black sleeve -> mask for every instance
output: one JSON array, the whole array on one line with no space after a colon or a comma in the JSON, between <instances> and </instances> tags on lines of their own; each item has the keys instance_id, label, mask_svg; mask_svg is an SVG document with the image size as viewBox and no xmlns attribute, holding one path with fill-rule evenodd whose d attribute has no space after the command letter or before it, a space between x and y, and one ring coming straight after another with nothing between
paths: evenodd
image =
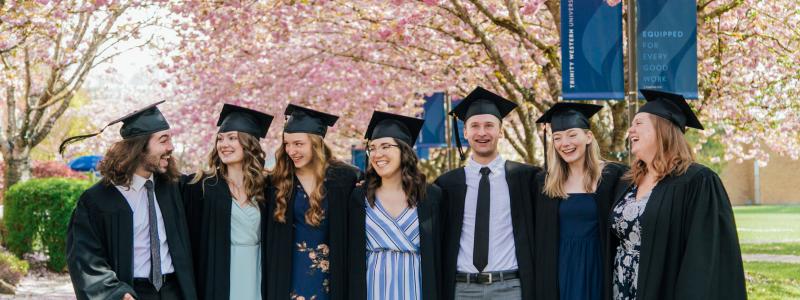
<instances>
[{"instance_id":1,"label":"black sleeve","mask_svg":"<svg viewBox=\"0 0 800 300\"><path fill-rule=\"evenodd\" d=\"M685 246L680 267L676 281L676 299L746 299L744 271L733 213L727 193L718 176L709 170L705 170L692 179L691 186L686 196L689 204L689 208L684 221L684 241Z\"/></svg>"},{"instance_id":2,"label":"black sleeve","mask_svg":"<svg viewBox=\"0 0 800 300\"><path fill-rule=\"evenodd\" d=\"M127 293L137 297L132 287L119 280L104 257L104 250L90 218L91 213L86 206L85 193L78 202L71 219L67 233L67 256L69 273L77 299L121 299Z\"/></svg>"}]
</instances>

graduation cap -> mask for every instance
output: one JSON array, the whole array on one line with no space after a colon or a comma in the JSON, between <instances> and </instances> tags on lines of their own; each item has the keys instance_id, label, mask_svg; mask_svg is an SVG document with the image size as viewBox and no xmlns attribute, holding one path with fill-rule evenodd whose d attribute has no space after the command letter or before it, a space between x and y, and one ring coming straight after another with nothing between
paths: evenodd
<instances>
[{"instance_id":1,"label":"graduation cap","mask_svg":"<svg viewBox=\"0 0 800 300\"><path fill-rule=\"evenodd\" d=\"M264 138L266 135L273 118L273 116L254 110L226 103L223 107L218 120L217 125L219 128L219 133L234 131L243 132L250 134L258 138Z\"/></svg>"},{"instance_id":2,"label":"graduation cap","mask_svg":"<svg viewBox=\"0 0 800 300\"><path fill-rule=\"evenodd\" d=\"M570 102L558 102L548 109L541 117L536 120L536 123L549 123L552 132L557 132L575 128L586 129L591 129L589 119L603 108L603 106L591 104ZM546 150L547 148L547 143L546 130L543 130L543 143ZM547 154L545 153L544 167L547 171Z\"/></svg>"},{"instance_id":3,"label":"graduation cap","mask_svg":"<svg viewBox=\"0 0 800 300\"><path fill-rule=\"evenodd\" d=\"M640 91L647 101L637 112L644 112L656 115L670 121L678 127L683 133L687 127L703 130L704 129L697 117L688 104L683 95L654 90L642 89Z\"/></svg>"},{"instance_id":4,"label":"graduation cap","mask_svg":"<svg viewBox=\"0 0 800 300\"><path fill-rule=\"evenodd\" d=\"M288 118L284 128L284 133L309 133L325 137L328 128L335 124L339 117L337 116L321 112L292 104L289 104L284 113Z\"/></svg>"},{"instance_id":5,"label":"graduation cap","mask_svg":"<svg viewBox=\"0 0 800 300\"><path fill-rule=\"evenodd\" d=\"M414 145L423 126L424 120L416 118L383 112L378 111L374 111L366 132L365 138L369 140L373 140L386 137L390 137L404 142L410 146Z\"/></svg>"},{"instance_id":6,"label":"graduation cap","mask_svg":"<svg viewBox=\"0 0 800 300\"><path fill-rule=\"evenodd\" d=\"M465 97L456 107L451 110L449 114L453 116L454 120L453 124L454 135L461 160L466 160L461 148L461 144L457 126L456 118L466 122L471 116L486 114L493 115L501 120L517 107L517 104L502 97L483 88L478 86Z\"/></svg>"},{"instance_id":7,"label":"graduation cap","mask_svg":"<svg viewBox=\"0 0 800 300\"><path fill-rule=\"evenodd\" d=\"M555 104L543 114L540 118L536 120L536 123L550 123L552 132L556 132L575 128L586 129L590 129L590 124L589 119L599 111L601 110L603 106L599 105L571 102L560 102Z\"/></svg>"},{"instance_id":8,"label":"graduation cap","mask_svg":"<svg viewBox=\"0 0 800 300\"><path fill-rule=\"evenodd\" d=\"M147 106L118 119L112 121L102 128L97 132L89 134L70 137L63 141L59 147L59 153L62 155L67 145L101 134L106 128L119 122L123 122L120 132L121 138L126 139L146 135L169 129L170 127L166 120L156 105L166 102L163 100Z\"/></svg>"}]
</instances>

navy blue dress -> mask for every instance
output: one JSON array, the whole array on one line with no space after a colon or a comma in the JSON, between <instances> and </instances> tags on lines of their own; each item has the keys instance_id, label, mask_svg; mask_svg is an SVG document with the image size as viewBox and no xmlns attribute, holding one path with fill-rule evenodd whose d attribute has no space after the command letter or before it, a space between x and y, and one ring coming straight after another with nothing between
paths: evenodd
<instances>
[{"instance_id":1,"label":"navy blue dress","mask_svg":"<svg viewBox=\"0 0 800 300\"><path fill-rule=\"evenodd\" d=\"M295 195L293 200L294 236L294 246L292 266L292 291L289 299L324 300L329 299L330 286L329 255L329 237L328 233L329 221L324 217L319 226L313 226L306 223L305 218L305 212L310 208L308 196L300 184L295 187ZM325 213L328 208L327 201L322 201L322 208Z\"/></svg>"},{"instance_id":2,"label":"navy blue dress","mask_svg":"<svg viewBox=\"0 0 800 300\"><path fill-rule=\"evenodd\" d=\"M560 299L572 299L589 300L602 298L602 263L598 224L597 207L594 194L584 193L570 194L566 200L559 200L559 285Z\"/></svg>"}]
</instances>

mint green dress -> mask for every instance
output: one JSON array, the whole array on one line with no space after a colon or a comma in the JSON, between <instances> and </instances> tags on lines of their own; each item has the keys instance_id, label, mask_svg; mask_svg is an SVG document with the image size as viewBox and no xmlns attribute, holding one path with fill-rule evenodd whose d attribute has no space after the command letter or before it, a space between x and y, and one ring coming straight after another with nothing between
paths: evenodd
<instances>
[{"instance_id":1,"label":"mint green dress","mask_svg":"<svg viewBox=\"0 0 800 300\"><path fill-rule=\"evenodd\" d=\"M231 220L231 243L230 286L230 299L240 299L244 300L255 299L261 299L261 286L262 274L260 228L261 213L257 206L252 204L241 207L232 197Z\"/></svg>"}]
</instances>

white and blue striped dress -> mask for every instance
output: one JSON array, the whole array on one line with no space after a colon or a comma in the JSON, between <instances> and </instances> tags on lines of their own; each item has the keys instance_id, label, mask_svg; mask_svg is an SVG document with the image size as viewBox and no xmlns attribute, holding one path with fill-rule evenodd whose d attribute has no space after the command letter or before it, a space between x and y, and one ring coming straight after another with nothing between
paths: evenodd
<instances>
[{"instance_id":1,"label":"white and blue striped dress","mask_svg":"<svg viewBox=\"0 0 800 300\"><path fill-rule=\"evenodd\" d=\"M421 299L421 272L419 246L420 242L418 217L416 208L408 207L395 219L384 208L376 197L375 207L371 207L367 201L366 206L366 228L367 242L366 246L367 258L367 299L383 300L392 299Z\"/></svg>"}]
</instances>

